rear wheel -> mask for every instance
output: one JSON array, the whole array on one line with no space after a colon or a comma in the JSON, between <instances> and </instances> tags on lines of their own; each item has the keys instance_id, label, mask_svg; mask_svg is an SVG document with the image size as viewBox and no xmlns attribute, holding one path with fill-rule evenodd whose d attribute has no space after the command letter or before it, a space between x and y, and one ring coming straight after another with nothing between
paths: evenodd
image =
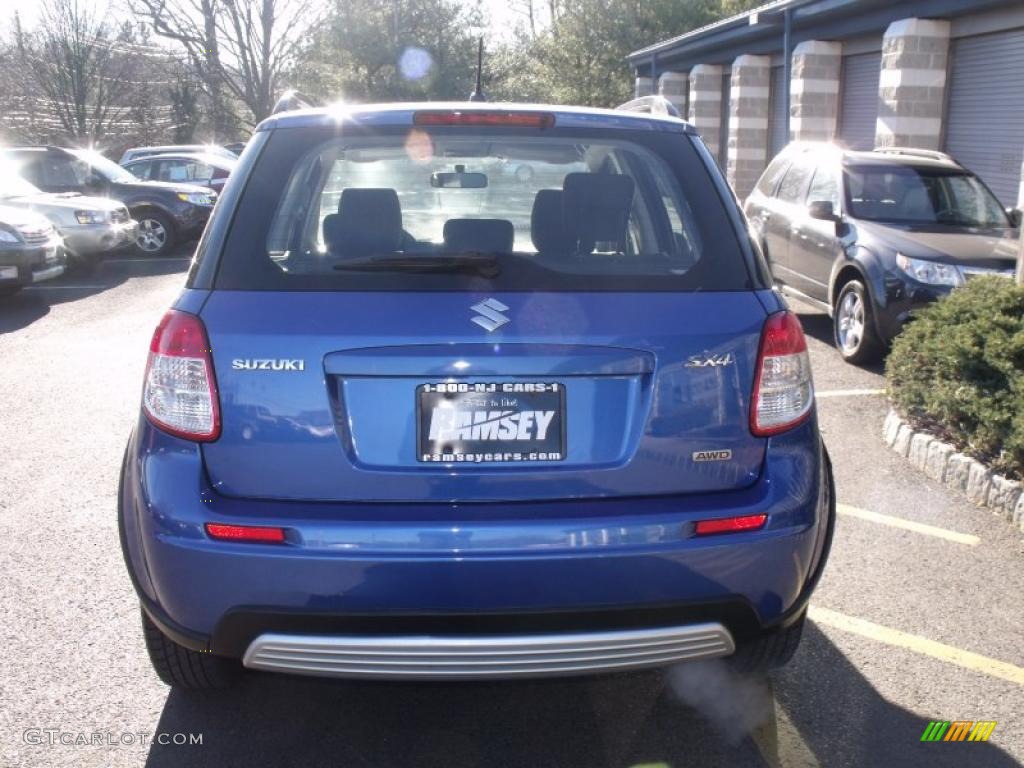
<instances>
[{"instance_id":1,"label":"rear wheel","mask_svg":"<svg viewBox=\"0 0 1024 768\"><path fill-rule=\"evenodd\" d=\"M727 661L733 670L742 675L758 675L783 666L789 662L799 646L806 618L806 612L791 626L739 646L736 651Z\"/></svg>"},{"instance_id":2,"label":"rear wheel","mask_svg":"<svg viewBox=\"0 0 1024 768\"><path fill-rule=\"evenodd\" d=\"M874 362L880 359L884 346L876 331L871 299L863 283L858 280L850 280L840 289L834 310L833 325L835 343L841 355L847 362L858 365Z\"/></svg>"},{"instance_id":3,"label":"rear wheel","mask_svg":"<svg viewBox=\"0 0 1024 768\"><path fill-rule=\"evenodd\" d=\"M238 663L228 659L187 649L164 635L143 609L142 622L145 641L151 662L159 678L166 684L183 690L200 691L218 690L230 687L241 671Z\"/></svg>"},{"instance_id":4,"label":"rear wheel","mask_svg":"<svg viewBox=\"0 0 1024 768\"><path fill-rule=\"evenodd\" d=\"M136 216L138 223L138 232L136 236L136 250L143 255L157 257L166 255L171 249L175 242L175 235L172 222L166 215L158 211L144 211Z\"/></svg>"}]
</instances>

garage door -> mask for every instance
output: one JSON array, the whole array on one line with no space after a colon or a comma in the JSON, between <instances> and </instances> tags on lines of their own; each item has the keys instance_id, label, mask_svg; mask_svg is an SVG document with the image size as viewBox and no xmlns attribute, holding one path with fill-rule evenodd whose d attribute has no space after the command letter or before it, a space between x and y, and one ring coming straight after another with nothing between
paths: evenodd
<instances>
[{"instance_id":1,"label":"garage door","mask_svg":"<svg viewBox=\"0 0 1024 768\"><path fill-rule=\"evenodd\" d=\"M868 53L843 57L840 92L840 110L838 138L851 149L873 149L875 142L876 122L878 111L881 52Z\"/></svg>"},{"instance_id":2,"label":"garage door","mask_svg":"<svg viewBox=\"0 0 1024 768\"><path fill-rule=\"evenodd\" d=\"M1021 164L1024 157L1024 90L1021 86L1021 74L1024 70L1024 29L959 39L953 42L945 148L964 165L982 177L1004 204L1008 206L1017 204Z\"/></svg>"},{"instance_id":3,"label":"garage door","mask_svg":"<svg viewBox=\"0 0 1024 768\"><path fill-rule=\"evenodd\" d=\"M772 69L770 84L770 102L769 143L770 157L774 157L786 144L787 119L785 93L786 84L784 67L779 66Z\"/></svg>"}]
</instances>

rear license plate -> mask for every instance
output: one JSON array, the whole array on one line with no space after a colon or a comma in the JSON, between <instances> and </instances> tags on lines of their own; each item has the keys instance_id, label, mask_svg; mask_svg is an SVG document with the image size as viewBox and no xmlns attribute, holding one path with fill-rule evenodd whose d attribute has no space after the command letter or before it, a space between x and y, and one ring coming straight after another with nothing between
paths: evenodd
<instances>
[{"instance_id":1,"label":"rear license plate","mask_svg":"<svg viewBox=\"0 0 1024 768\"><path fill-rule=\"evenodd\" d=\"M418 435L417 442L419 462L450 463L543 462L562 461L565 457L565 388L558 382L439 382L420 385L416 390Z\"/></svg>"}]
</instances>

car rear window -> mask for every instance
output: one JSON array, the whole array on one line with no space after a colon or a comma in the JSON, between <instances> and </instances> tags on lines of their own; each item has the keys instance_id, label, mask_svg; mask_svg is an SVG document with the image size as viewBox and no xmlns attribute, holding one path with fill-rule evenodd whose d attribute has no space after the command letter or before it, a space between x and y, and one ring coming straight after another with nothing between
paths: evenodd
<instances>
[{"instance_id":1,"label":"car rear window","mask_svg":"<svg viewBox=\"0 0 1024 768\"><path fill-rule=\"evenodd\" d=\"M216 288L238 290L749 290L753 284L733 226L706 168L686 135L665 132L453 127L345 128L279 128L269 137L239 200L217 271Z\"/></svg>"}]
</instances>

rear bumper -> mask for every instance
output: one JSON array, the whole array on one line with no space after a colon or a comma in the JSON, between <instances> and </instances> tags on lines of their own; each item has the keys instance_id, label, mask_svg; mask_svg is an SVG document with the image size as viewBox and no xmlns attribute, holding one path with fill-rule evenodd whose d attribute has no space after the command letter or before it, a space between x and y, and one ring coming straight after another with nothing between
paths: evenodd
<instances>
[{"instance_id":1,"label":"rear bumper","mask_svg":"<svg viewBox=\"0 0 1024 768\"><path fill-rule=\"evenodd\" d=\"M736 643L788 624L800 617L825 561L832 522L831 477L812 422L772 441L760 481L746 490L700 496L452 505L307 503L240 500L220 496L207 485L196 445L159 433L142 420L127 450L120 500L124 555L144 608L167 634L183 645L249 661L252 667L267 668L265 647L276 644L285 649L278 661L310 674L358 674L367 641L386 636L392 653L398 638L429 638L420 650L430 652L430 642L489 639L497 644L495 664L516 648L528 650L542 637L566 640L550 674L569 674L574 663L595 670L583 644L571 639L581 634L662 631L677 634L679 654L694 653L687 640L700 624L721 626L707 655L724 655ZM218 542L206 538L202 524L211 521L287 526L289 543L277 546ZM762 531L704 538L692 536L695 519L767 512L769 523ZM331 670L305 671L303 657L347 647L349 666L333 664ZM639 658L627 639L620 643L626 667L671 663L675 657ZM457 654L450 659L457 676L464 676L466 658ZM486 676L502 676L500 670L489 669ZM602 668L617 668L613 658Z\"/></svg>"}]
</instances>

